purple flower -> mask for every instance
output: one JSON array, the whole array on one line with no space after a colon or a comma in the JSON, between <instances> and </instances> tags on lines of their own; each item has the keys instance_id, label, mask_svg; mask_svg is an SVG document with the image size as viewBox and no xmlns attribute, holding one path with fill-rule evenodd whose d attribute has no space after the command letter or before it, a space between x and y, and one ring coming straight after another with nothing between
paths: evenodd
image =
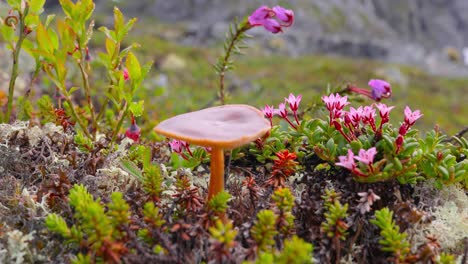
<instances>
[{"instance_id":1,"label":"purple flower","mask_svg":"<svg viewBox=\"0 0 468 264\"><path fill-rule=\"evenodd\" d=\"M348 155L346 156L339 156L339 163L338 161L335 165L344 167L352 171L356 168L356 165L354 160L354 156L353 152L349 149L348 150Z\"/></svg>"},{"instance_id":2,"label":"purple flower","mask_svg":"<svg viewBox=\"0 0 468 264\"><path fill-rule=\"evenodd\" d=\"M266 19L263 24L264 28L269 31L275 34L279 32L282 32L281 26L278 21L277 21L273 19Z\"/></svg>"},{"instance_id":3,"label":"purple flower","mask_svg":"<svg viewBox=\"0 0 468 264\"><path fill-rule=\"evenodd\" d=\"M251 14L248 18L249 24L253 26L263 26L266 20L270 18L275 16L275 12L273 10L266 6L261 6Z\"/></svg>"},{"instance_id":4,"label":"purple flower","mask_svg":"<svg viewBox=\"0 0 468 264\"><path fill-rule=\"evenodd\" d=\"M267 30L275 34L282 31L282 27L288 27L292 25L294 20L294 14L292 10L287 10L280 6L276 6L272 9L266 6L262 6L254 11L248 18L249 23L252 27L259 26L263 26ZM276 16L277 20L275 18Z\"/></svg>"},{"instance_id":5,"label":"purple flower","mask_svg":"<svg viewBox=\"0 0 468 264\"><path fill-rule=\"evenodd\" d=\"M422 115L420 112L420 110L415 110L413 113L411 110L408 106L406 106L404 111L405 119L405 123L409 126L413 126L417 119L419 119Z\"/></svg>"},{"instance_id":6,"label":"purple flower","mask_svg":"<svg viewBox=\"0 0 468 264\"><path fill-rule=\"evenodd\" d=\"M288 27L292 25L294 21L294 12L291 10L286 9L280 6L276 6L272 8L272 9L275 13L277 17L282 23L281 22L281 26Z\"/></svg>"},{"instance_id":7,"label":"purple flower","mask_svg":"<svg viewBox=\"0 0 468 264\"><path fill-rule=\"evenodd\" d=\"M368 150L361 149L359 152L359 154L357 157L353 157L357 160L365 164L370 165L373 163L374 158L377 153L377 151L375 147L373 147Z\"/></svg>"},{"instance_id":8,"label":"purple flower","mask_svg":"<svg viewBox=\"0 0 468 264\"><path fill-rule=\"evenodd\" d=\"M290 93L288 98L285 98L286 102L290 103L289 104L290 109L294 112L296 112L298 109L299 104L302 98L302 96L301 95L295 96L291 93Z\"/></svg>"},{"instance_id":9,"label":"purple flower","mask_svg":"<svg viewBox=\"0 0 468 264\"><path fill-rule=\"evenodd\" d=\"M391 87L389 83L385 81L377 79L371 79L368 84L372 89L371 95L374 100L379 101L383 98L387 98L391 97L392 93Z\"/></svg>"}]
</instances>

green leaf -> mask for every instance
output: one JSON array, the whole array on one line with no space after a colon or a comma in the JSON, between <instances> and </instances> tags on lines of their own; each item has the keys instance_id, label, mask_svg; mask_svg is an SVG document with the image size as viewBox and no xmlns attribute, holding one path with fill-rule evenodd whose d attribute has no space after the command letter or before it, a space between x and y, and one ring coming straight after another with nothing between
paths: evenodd
<instances>
[{"instance_id":1,"label":"green leaf","mask_svg":"<svg viewBox=\"0 0 468 264\"><path fill-rule=\"evenodd\" d=\"M102 26L104 27L100 27L99 30L100 31L104 33L108 39L112 40L115 44L117 42L116 37L115 31L111 30L110 30L106 27Z\"/></svg>"},{"instance_id":2,"label":"green leaf","mask_svg":"<svg viewBox=\"0 0 468 264\"><path fill-rule=\"evenodd\" d=\"M60 4L65 14L69 17L73 17L73 12L75 8L75 4L70 0L60 0Z\"/></svg>"},{"instance_id":3,"label":"green leaf","mask_svg":"<svg viewBox=\"0 0 468 264\"><path fill-rule=\"evenodd\" d=\"M15 41L15 38L16 36L13 28L3 24L1 24L0 27L0 32L2 36L5 41L11 43ZM3 23L3 20L0 22Z\"/></svg>"},{"instance_id":4,"label":"green leaf","mask_svg":"<svg viewBox=\"0 0 468 264\"><path fill-rule=\"evenodd\" d=\"M67 225L64 219L60 216L54 213L48 215L45 221L46 227L53 232L57 233L61 235L66 238L70 237L70 230Z\"/></svg>"},{"instance_id":5,"label":"green leaf","mask_svg":"<svg viewBox=\"0 0 468 264\"><path fill-rule=\"evenodd\" d=\"M138 117L142 115L143 114L144 106L144 102L145 101L141 100L138 102L131 102L129 106L129 109L135 117Z\"/></svg>"},{"instance_id":6,"label":"green leaf","mask_svg":"<svg viewBox=\"0 0 468 264\"><path fill-rule=\"evenodd\" d=\"M116 7L114 7L114 25L116 36L116 40L117 42L121 42L121 31L123 30L124 24L124 17L121 11Z\"/></svg>"},{"instance_id":7,"label":"green leaf","mask_svg":"<svg viewBox=\"0 0 468 264\"><path fill-rule=\"evenodd\" d=\"M54 49L53 48L53 44L49 35L49 34L43 24L39 24L37 28L36 34L36 38L40 49L48 53L53 53Z\"/></svg>"},{"instance_id":8,"label":"green leaf","mask_svg":"<svg viewBox=\"0 0 468 264\"><path fill-rule=\"evenodd\" d=\"M23 0L7 0L7 2L13 9L20 10L21 8L21 1Z\"/></svg>"},{"instance_id":9,"label":"green leaf","mask_svg":"<svg viewBox=\"0 0 468 264\"><path fill-rule=\"evenodd\" d=\"M141 67L139 62L135 55L131 52L128 53L126 60L126 66L129 72L129 75L132 81L137 82L139 82L141 78Z\"/></svg>"},{"instance_id":10,"label":"green leaf","mask_svg":"<svg viewBox=\"0 0 468 264\"><path fill-rule=\"evenodd\" d=\"M135 177L141 181L143 179L143 175L142 172L134 162L127 160L121 160L120 163L121 168L123 169L131 175Z\"/></svg>"},{"instance_id":11,"label":"green leaf","mask_svg":"<svg viewBox=\"0 0 468 264\"><path fill-rule=\"evenodd\" d=\"M393 162L396 167L397 170L402 170L403 167L401 161L397 158L399 157L394 157Z\"/></svg>"},{"instance_id":12,"label":"green leaf","mask_svg":"<svg viewBox=\"0 0 468 264\"><path fill-rule=\"evenodd\" d=\"M46 21L44 24L46 28L49 27L50 23L52 22L55 17L55 14L52 14L47 16Z\"/></svg>"},{"instance_id":13,"label":"green leaf","mask_svg":"<svg viewBox=\"0 0 468 264\"><path fill-rule=\"evenodd\" d=\"M42 13L44 4L45 4L45 0L30 0L29 6L30 4L30 10L34 13L38 13L38 14Z\"/></svg>"},{"instance_id":14,"label":"green leaf","mask_svg":"<svg viewBox=\"0 0 468 264\"><path fill-rule=\"evenodd\" d=\"M450 178L449 171L446 169L448 168L446 168L441 165L440 165L438 166L437 167L438 171L441 173L444 179L444 180L448 180Z\"/></svg>"}]
</instances>

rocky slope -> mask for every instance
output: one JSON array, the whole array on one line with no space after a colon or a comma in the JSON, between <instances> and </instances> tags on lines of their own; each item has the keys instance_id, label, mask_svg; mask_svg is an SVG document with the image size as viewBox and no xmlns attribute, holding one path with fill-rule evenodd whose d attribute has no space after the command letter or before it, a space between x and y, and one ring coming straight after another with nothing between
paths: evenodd
<instances>
[{"instance_id":1,"label":"rocky slope","mask_svg":"<svg viewBox=\"0 0 468 264\"><path fill-rule=\"evenodd\" d=\"M235 17L241 17L263 4L272 5L279 3L294 10L296 15L296 24L281 36L282 40L269 44L274 48L292 55L323 52L340 55L362 57L406 64L417 64L425 67L431 72L444 75L466 75L468 71L465 67L461 67L461 50L468 45L468 16L463 15L468 12L468 1L464 0L324 0L293 0L289 1L249 0L238 1L230 0L189 0L151 1L97 1L99 12L105 12L117 4L129 15L157 19L158 22L184 24L185 30L176 41L189 45L205 45L222 39L229 24ZM261 30L257 30L255 35L268 35Z\"/></svg>"}]
</instances>

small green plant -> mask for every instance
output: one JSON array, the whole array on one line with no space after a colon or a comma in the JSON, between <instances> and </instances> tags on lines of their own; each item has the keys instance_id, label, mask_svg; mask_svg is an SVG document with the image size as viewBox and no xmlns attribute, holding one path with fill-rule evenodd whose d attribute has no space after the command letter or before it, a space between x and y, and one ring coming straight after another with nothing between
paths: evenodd
<instances>
[{"instance_id":1,"label":"small green plant","mask_svg":"<svg viewBox=\"0 0 468 264\"><path fill-rule=\"evenodd\" d=\"M277 215L275 215L273 211L269 210L261 210L257 215L257 220L251 230L251 235L253 239L256 243L257 248L257 252L272 252L273 247L275 244L275 237L278 233L277 228L276 230Z\"/></svg>"},{"instance_id":2,"label":"small green plant","mask_svg":"<svg viewBox=\"0 0 468 264\"><path fill-rule=\"evenodd\" d=\"M379 241L383 251L391 252L397 262L404 261L406 257L410 255L410 245L407 239L408 234L404 232L400 232L399 227L395 223L393 219L393 212L386 207L382 209L375 212L375 219L371 220L371 224L372 223L381 229L380 236L381 234L381 238Z\"/></svg>"},{"instance_id":3,"label":"small green plant","mask_svg":"<svg viewBox=\"0 0 468 264\"><path fill-rule=\"evenodd\" d=\"M325 189L325 195L321 197L324 201L324 206L326 210L324 215L326 220L321 224L321 228L324 234L333 242L333 246L336 252L336 256L337 262L341 257L341 245L340 241L345 241L348 234L348 230L349 226L345 219L348 217L348 204L342 205L340 202L341 195L332 189Z\"/></svg>"},{"instance_id":4,"label":"small green plant","mask_svg":"<svg viewBox=\"0 0 468 264\"><path fill-rule=\"evenodd\" d=\"M152 159L151 148L143 145L139 145L130 153L129 157L135 160L125 160L121 161L121 165L125 170L136 178L141 181L143 189L146 193L154 202L158 202L164 189L163 186L163 176L161 172L160 164L155 164L150 160ZM142 167L141 169L139 165Z\"/></svg>"},{"instance_id":5,"label":"small green plant","mask_svg":"<svg viewBox=\"0 0 468 264\"><path fill-rule=\"evenodd\" d=\"M127 249L124 244L126 237L124 229L129 223L129 206L123 199L121 193L113 193L111 196L111 203L109 203L107 213L99 200L95 200L83 185L75 185L70 191L69 198L70 204L75 210L74 216L75 224L69 227L64 219L60 216L56 214L51 214L46 217L46 225L48 229L62 236L67 242L88 250L86 259L94 255L94 261L98 260L118 262L121 255L126 253ZM78 257L78 260L83 258Z\"/></svg>"},{"instance_id":6,"label":"small green plant","mask_svg":"<svg viewBox=\"0 0 468 264\"><path fill-rule=\"evenodd\" d=\"M285 237L287 237L294 232L294 222L295 216L291 213L294 205L294 197L291 192L290 188L278 188L273 194L271 198L275 204L277 208L277 213L278 217L277 220L276 229Z\"/></svg>"},{"instance_id":7,"label":"small green plant","mask_svg":"<svg viewBox=\"0 0 468 264\"><path fill-rule=\"evenodd\" d=\"M52 104L51 100L44 99L39 104L39 115L49 120L63 125L65 129L72 127L77 123L80 129L81 137L94 141L98 132L103 133L110 131L110 143L115 141L126 117L137 117L142 114L143 106L143 101L133 101L137 91L151 67L151 63L142 66L131 50L139 45L133 43L123 50L122 40L132 28L137 19L125 20L119 9L114 8L114 30L103 27L99 29L106 35L105 47L107 52L100 53L98 63L93 65L89 45L94 33L94 20L91 19L95 6L93 0L82 0L74 2L67 0L59 1L66 17L54 21L55 15L48 16L45 21L40 17L45 1L41 0L14 0L8 2L12 10L7 18L1 19L0 30L2 36L12 50L13 65L9 87L7 110L6 116L1 118L8 122L12 121L13 101L13 95L18 74L19 55L22 49L31 54L36 61L36 68L32 80L36 79L43 71L56 88L55 95L58 101ZM29 98L31 86L25 96L18 98L17 117L21 119L30 119L33 115L33 108ZM101 65L105 68L109 83L105 93L100 93L93 87L94 83L92 79L93 74L101 70L97 65ZM82 105L78 104L74 99L76 91L81 91L85 99ZM104 119L108 105L112 105L113 115L118 119ZM72 76L69 67L74 67L78 70L81 83L77 84L76 76ZM35 35L35 39L27 37ZM102 121L111 121L107 123Z\"/></svg>"},{"instance_id":8,"label":"small green plant","mask_svg":"<svg viewBox=\"0 0 468 264\"><path fill-rule=\"evenodd\" d=\"M233 228L232 222L223 223L219 218L213 227L210 227L209 230L212 240L212 245L210 249L215 257L215 259L218 263L222 263L223 261L227 261L231 260L231 249L238 243L234 240L238 232L238 231ZM218 193L215 197L219 195Z\"/></svg>"},{"instance_id":9,"label":"small green plant","mask_svg":"<svg viewBox=\"0 0 468 264\"><path fill-rule=\"evenodd\" d=\"M155 244L160 236L160 234L163 230L163 225L167 222L163 218L162 214L160 213L159 208L155 206L154 202L149 202L144 205L143 214L144 220L147 226L139 230L138 231L138 236L143 239L146 243L151 244Z\"/></svg>"},{"instance_id":10,"label":"small green plant","mask_svg":"<svg viewBox=\"0 0 468 264\"><path fill-rule=\"evenodd\" d=\"M308 264L315 263L313 257L313 245L294 235L290 240L285 240L283 250L275 253L262 252L254 263L259 264L266 264L270 263L287 264L293 263L294 264Z\"/></svg>"},{"instance_id":11,"label":"small green plant","mask_svg":"<svg viewBox=\"0 0 468 264\"><path fill-rule=\"evenodd\" d=\"M9 0L8 3L12 9L8 15L4 19L0 17L0 32L2 37L7 43L12 52L12 63L8 92L7 110L5 116L0 116L3 122L11 122L15 87L16 80L19 74L18 68L19 66L19 57L24 44L30 48L31 44L27 39L28 35L40 25L40 21L39 17L43 11L43 6L46 0L30 0L26 1L22 0ZM22 97L23 108L26 103L28 108L31 107L28 100L24 97ZM26 112L31 110L25 109ZM35 74L37 74L37 69Z\"/></svg>"}]
</instances>

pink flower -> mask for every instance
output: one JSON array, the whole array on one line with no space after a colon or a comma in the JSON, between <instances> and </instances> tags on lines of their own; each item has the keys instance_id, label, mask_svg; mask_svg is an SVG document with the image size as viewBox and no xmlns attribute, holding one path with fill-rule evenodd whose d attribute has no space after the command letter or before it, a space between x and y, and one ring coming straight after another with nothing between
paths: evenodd
<instances>
[{"instance_id":1,"label":"pink flower","mask_svg":"<svg viewBox=\"0 0 468 264\"><path fill-rule=\"evenodd\" d=\"M375 105L379 110L380 117L384 120L384 119L388 121L389 117L389 112L395 107L393 106L389 107L386 105L382 103L379 103Z\"/></svg>"},{"instance_id":2,"label":"pink flower","mask_svg":"<svg viewBox=\"0 0 468 264\"><path fill-rule=\"evenodd\" d=\"M371 106L366 106L363 108L362 115L362 120L364 124L370 124L371 128L372 126L373 131L376 131L375 122L375 114L376 116L375 109Z\"/></svg>"},{"instance_id":3,"label":"pink flower","mask_svg":"<svg viewBox=\"0 0 468 264\"><path fill-rule=\"evenodd\" d=\"M346 156L339 156L339 163L338 161L335 165L344 167L352 171L356 168L356 165L354 159L354 155L352 151L353 150L348 149L348 155Z\"/></svg>"},{"instance_id":4,"label":"pink flower","mask_svg":"<svg viewBox=\"0 0 468 264\"><path fill-rule=\"evenodd\" d=\"M292 25L294 21L294 12L291 10L286 9L280 6L276 6L272 8L272 9L275 13L278 19L284 23L281 23L281 26L288 27Z\"/></svg>"},{"instance_id":5,"label":"pink flower","mask_svg":"<svg viewBox=\"0 0 468 264\"><path fill-rule=\"evenodd\" d=\"M358 194L361 198L360 197L359 203L357 207L360 211L361 214L365 214L365 213L370 211L371 209L371 207L375 201L380 200L380 196L376 195L370 188L368 191L369 192L359 192Z\"/></svg>"},{"instance_id":6,"label":"pink flower","mask_svg":"<svg viewBox=\"0 0 468 264\"><path fill-rule=\"evenodd\" d=\"M266 6L262 6L254 11L248 18L249 23L252 27L259 26L263 26L267 30L275 34L282 31L282 27L287 27L291 26L294 20L294 14L292 10L288 10L283 8L279 6L276 6L272 9ZM275 16L278 20L274 19Z\"/></svg>"},{"instance_id":7,"label":"pink flower","mask_svg":"<svg viewBox=\"0 0 468 264\"><path fill-rule=\"evenodd\" d=\"M129 80L130 78L129 72L127 68L124 68L122 72L123 76L125 81Z\"/></svg>"},{"instance_id":8,"label":"pink flower","mask_svg":"<svg viewBox=\"0 0 468 264\"><path fill-rule=\"evenodd\" d=\"M413 126L417 119L419 119L422 115L419 110L417 110L413 112L411 110L407 105L404 111L405 117L405 124L406 122L408 126Z\"/></svg>"},{"instance_id":9,"label":"pink flower","mask_svg":"<svg viewBox=\"0 0 468 264\"><path fill-rule=\"evenodd\" d=\"M172 151L176 153L181 153L183 149L184 145L184 142L180 140L173 139L169 144L171 148Z\"/></svg>"},{"instance_id":10,"label":"pink flower","mask_svg":"<svg viewBox=\"0 0 468 264\"><path fill-rule=\"evenodd\" d=\"M272 126L272 119L276 112L273 106L266 105L262 110L262 111L266 118L268 118L270 122L271 128Z\"/></svg>"},{"instance_id":11,"label":"pink flower","mask_svg":"<svg viewBox=\"0 0 468 264\"><path fill-rule=\"evenodd\" d=\"M358 126L363 114L363 110L361 105L360 107L356 109L352 107L350 107L350 111L345 113L345 121L348 119L349 124L350 123L355 127L357 127Z\"/></svg>"},{"instance_id":12,"label":"pink flower","mask_svg":"<svg viewBox=\"0 0 468 264\"><path fill-rule=\"evenodd\" d=\"M288 114L287 110L285 106L285 103L281 103L280 102L279 107L277 110L278 115L282 117L283 118L287 118Z\"/></svg>"},{"instance_id":13,"label":"pink flower","mask_svg":"<svg viewBox=\"0 0 468 264\"><path fill-rule=\"evenodd\" d=\"M296 112L298 109L298 107L302 98L302 96L301 95L295 96L291 93L290 93L288 98L285 98L286 102L290 103L289 104L290 109L294 112Z\"/></svg>"},{"instance_id":14,"label":"pink flower","mask_svg":"<svg viewBox=\"0 0 468 264\"><path fill-rule=\"evenodd\" d=\"M251 14L248 18L249 24L253 26L263 26L266 20L271 18L275 16L275 12L273 10L266 6L261 6Z\"/></svg>"},{"instance_id":15,"label":"pink flower","mask_svg":"<svg viewBox=\"0 0 468 264\"><path fill-rule=\"evenodd\" d=\"M262 111L265 116L266 117L270 119L275 115L275 111L273 106L266 105L262 110Z\"/></svg>"},{"instance_id":16,"label":"pink flower","mask_svg":"<svg viewBox=\"0 0 468 264\"><path fill-rule=\"evenodd\" d=\"M367 150L367 151L363 149L360 149L358 157L353 157L357 160L365 164L370 165L373 163L374 158L377 153L377 151L375 147L373 147Z\"/></svg>"},{"instance_id":17,"label":"pink flower","mask_svg":"<svg viewBox=\"0 0 468 264\"><path fill-rule=\"evenodd\" d=\"M379 101L383 98L387 98L391 97L392 93L391 87L389 83L385 81L377 79L371 79L368 84L372 89L371 94L373 99L377 101Z\"/></svg>"},{"instance_id":18,"label":"pink flower","mask_svg":"<svg viewBox=\"0 0 468 264\"><path fill-rule=\"evenodd\" d=\"M336 95L332 94L328 96L324 96L323 95L322 100L326 105L326 106L329 111L337 110L341 110L347 105L351 103L347 102L347 96L341 97L338 93L334 94Z\"/></svg>"}]
</instances>

